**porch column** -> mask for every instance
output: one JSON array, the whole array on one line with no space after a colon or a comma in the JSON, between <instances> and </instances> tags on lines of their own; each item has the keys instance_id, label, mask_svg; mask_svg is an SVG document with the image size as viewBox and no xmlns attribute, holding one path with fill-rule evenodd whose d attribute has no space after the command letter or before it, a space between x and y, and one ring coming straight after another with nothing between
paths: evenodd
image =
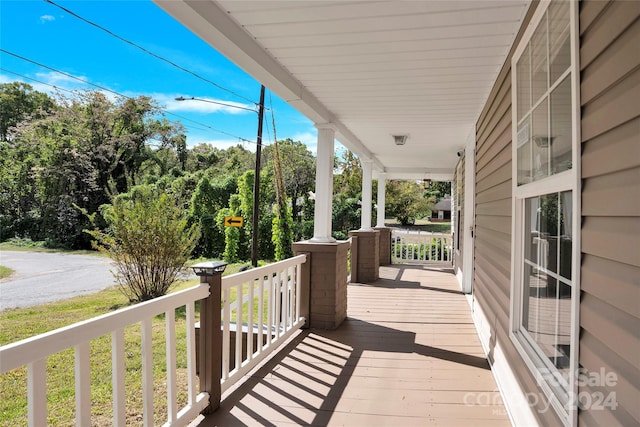
<instances>
[{"instance_id":1,"label":"porch column","mask_svg":"<svg viewBox=\"0 0 640 427\"><path fill-rule=\"evenodd\" d=\"M376 227L385 227L385 214L386 178L386 173L378 173L378 181L377 204L377 222Z\"/></svg>"},{"instance_id":2,"label":"porch column","mask_svg":"<svg viewBox=\"0 0 640 427\"><path fill-rule=\"evenodd\" d=\"M315 124L318 131L315 204L314 217L314 235L310 242L319 243L336 242L331 236L332 226L333 172L334 150L335 128L330 122L325 124Z\"/></svg>"},{"instance_id":3,"label":"porch column","mask_svg":"<svg viewBox=\"0 0 640 427\"><path fill-rule=\"evenodd\" d=\"M385 227L385 214L386 178L386 173L379 173L378 176L377 211L377 224L375 228L379 233L379 265L391 265L391 228Z\"/></svg>"},{"instance_id":4,"label":"porch column","mask_svg":"<svg viewBox=\"0 0 640 427\"><path fill-rule=\"evenodd\" d=\"M362 173L362 195L361 218L361 226L360 230L365 231L371 231L371 220L372 212L371 208L372 200L372 164L371 160L365 159L361 159Z\"/></svg>"},{"instance_id":5,"label":"porch column","mask_svg":"<svg viewBox=\"0 0 640 427\"><path fill-rule=\"evenodd\" d=\"M362 171L362 195L361 218L361 228L356 231L350 231L349 236L358 238L352 240L357 246L356 250L357 258L355 261L357 275L354 276L353 271L351 277L352 281L360 283L368 283L377 280L379 276L379 232L375 230L371 227L371 217L372 213L371 209L372 195L372 164L371 160L365 159L361 159Z\"/></svg>"}]
</instances>

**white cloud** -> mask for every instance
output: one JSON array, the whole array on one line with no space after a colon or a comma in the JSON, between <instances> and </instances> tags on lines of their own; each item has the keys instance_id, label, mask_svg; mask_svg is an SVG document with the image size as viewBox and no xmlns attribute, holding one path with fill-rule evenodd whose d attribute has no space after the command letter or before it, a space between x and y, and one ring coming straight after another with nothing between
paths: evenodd
<instances>
[{"instance_id":1,"label":"white cloud","mask_svg":"<svg viewBox=\"0 0 640 427\"><path fill-rule=\"evenodd\" d=\"M62 88L72 90L87 86L87 84L82 82L76 79L87 81L89 80L83 76L75 76L73 77L51 71L52 72L45 72L37 73L36 76L37 79L42 81L45 83L61 87Z\"/></svg>"},{"instance_id":2,"label":"white cloud","mask_svg":"<svg viewBox=\"0 0 640 427\"><path fill-rule=\"evenodd\" d=\"M55 21L56 19L54 16L50 15L43 15L41 16L40 17L40 23L44 24L45 23Z\"/></svg>"},{"instance_id":3,"label":"white cloud","mask_svg":"<svg viewBox=\"0 0 640 427\"><path fill-rule=\"evenodd\" d=\"M250 143L241 141L237 139L218 139L208 138L200 136L187 136L187 144L191 147L201 144L208 144L223 150L239 145L239 144L249 151L255 152L256 148L255 144Z\"/></svg>"},{"instance_id":4,"label":"white cloud","mask_svg":"<svg viewBox=\"0 0 640 427\"><path fill-rule=\"evenodd\" d=\"M176 101L179 96L175 95L159 94L154 94L153 97L162 105L166 106L167 111L174 112L187 112L207 114L214 113L242 114L251 113L255 106L251 104L242 103L205 97L192 99L187 98L183 101Z\"/></svg>"},{"instance_id":5,"label":"white cloud","mask_svg":"<svg viewBox=\"0 0 640 427\"><path fill-rule=\"evenodd\" d=\"M317 132L300 132L295 134L290 138L293 140L302 142L308 149L310 151L315 155L317 154Z\"/></svg>"}]
</instances>

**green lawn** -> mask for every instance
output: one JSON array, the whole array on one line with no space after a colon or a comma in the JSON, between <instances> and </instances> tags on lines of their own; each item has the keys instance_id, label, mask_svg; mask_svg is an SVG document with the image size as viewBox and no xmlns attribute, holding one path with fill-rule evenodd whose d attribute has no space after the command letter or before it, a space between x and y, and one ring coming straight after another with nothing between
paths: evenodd
<instances>
[{"instance_id":1,"label":"green lawn","mask_svg":"<svg viewBox=\"0 0 640 427\"><path fill-rule=\"evenodd\" d=\"M6 278L10 276L14 273L14 270L5 266L0 265L0 279L2 279Z\"/></svg>"},{"instance_id":2,"label":"green lawn","mask_svg":"<svg viewBox=\"0 0 640 427\"><path fill-rule=\"evenodd\" d=\"M438 233L451 233L451 222L432 222L428 219L419 219L415 221L415 224L411 225L404 226L400 225L398 221L394 219L387 218L385 221L385 225L388 227L422 231Z\"/></svg>"},{"instance_id":3,"label":"green lawn","mask_svg":"<svg viewBox=\"0 0 640 427\"><path fill-rule=\"evenodd\" d=\"M113 287L95 294L81 296L68 300L27 308L6 310L0 313L0 344L4 345L110 312L128 304L126 298ZM47 359L48 425L73 425L75 408L74 393L73 348L51 356ZM112 425L111 394L111 338L109 334L91 342L91 375L92 425ZM141 380L141 354L140 325L133 325L125 329L127 425L139 425L142 405ZM26 411L27 407L26 368L21 368L0 375L0 426L21 426L27 423ZM164 316L156 316L153 322L153 346L155 403L155 425L162 425L166 420L166 378ZM186 368L186 322L183 310L176 310L177 365L179 385L178 402L180 407L187 403ZM172 292L197 285L198 279L178 283ZM235 273L243 264L229 265L224 275Z\"/></svg>"}]
</instances>

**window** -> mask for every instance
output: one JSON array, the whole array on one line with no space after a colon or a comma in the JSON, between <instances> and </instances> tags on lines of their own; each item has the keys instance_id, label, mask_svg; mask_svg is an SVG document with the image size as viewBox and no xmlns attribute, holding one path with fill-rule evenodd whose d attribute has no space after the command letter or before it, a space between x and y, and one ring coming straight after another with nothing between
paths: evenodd
<instances>
[{"instance_id":1,"label":"window","mask_svg":"<svg viewBox=\"0 0 640 427\"><path fill-rule=\"evenodd\" d=\"M576 423L575 391L577 360L577 325L579 301L578 237L579 177L577 169L579 164L577 43L576 2L553 1L540 4L512 59L513 176L512 273L511 336L513 342L565 424L572 425Z\"/></svg>"}]
</instances>

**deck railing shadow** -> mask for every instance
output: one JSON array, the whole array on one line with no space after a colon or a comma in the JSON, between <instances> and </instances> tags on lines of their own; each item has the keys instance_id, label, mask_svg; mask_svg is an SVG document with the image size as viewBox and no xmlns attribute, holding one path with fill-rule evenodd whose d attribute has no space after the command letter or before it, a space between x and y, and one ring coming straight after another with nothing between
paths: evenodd
<instances>
[{"instance_id":1,"label":"deck railing shadow","mask_svg":"<svg viewBox=\"0 0 640 427\"><path fill-rule=\"evenodd\" d=\"M486 370L490 369L487 360L482 357L417 343L415 333L400 330L357 319L347 319L339 329L333 331L317 330L304 330L268 362L259 369L240 387L225 397L219 410L202 421L201 426L213 426L256 425L271 426L286 423L301 425L327 425L331 418L364 353L368 352L413 353L429 358L437 359ZM255 406L250 407L242 401L248 395L267 409L258 410ZM305 419L292 409L291 402L307 411ZM236 417L228 412L235 408L243 413L242 417ZM259 390L269 391L268 397ZM251 423L247 422L248 417L252 419ZM308 414L313 414L312 420ZM275 420L281 420L274 425Z\"/></svg>"}]
</instances>

